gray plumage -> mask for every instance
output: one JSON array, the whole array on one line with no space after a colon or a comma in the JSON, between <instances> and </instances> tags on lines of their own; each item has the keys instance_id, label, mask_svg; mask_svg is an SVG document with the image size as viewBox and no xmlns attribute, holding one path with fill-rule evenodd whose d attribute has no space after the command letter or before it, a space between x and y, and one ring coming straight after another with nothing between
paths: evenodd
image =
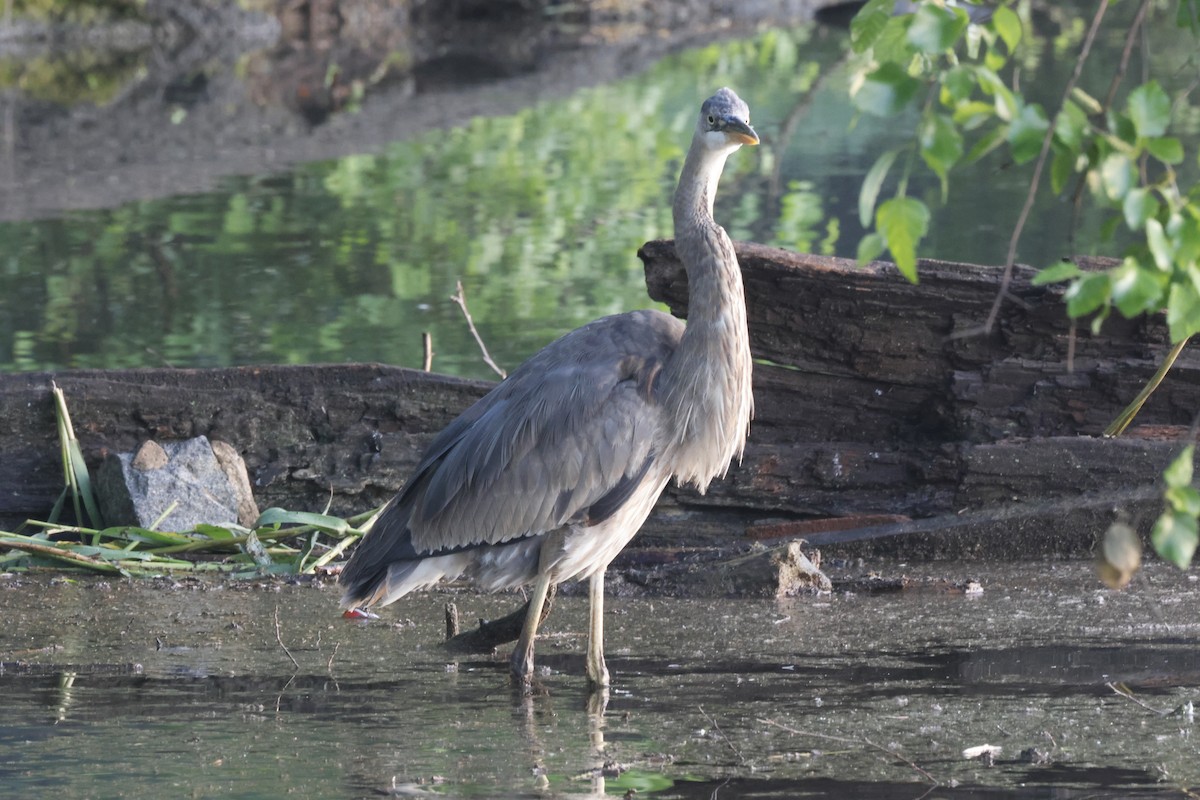
<instances>
[{"instance_id":1,"label":"gray plumage","mask_svg":"<svg viewBox=\"0 0 1200 800\"><path fill-rule=\"evenodd\" d=\"M740 270L730 239L712 217L715 190L727 156L744 144L757 144L745 104L730 89L722 89L703 103L673 205L677 253L689 276L689 324L657 311L639 311L602 318L563 336L532 357L437 436L402 491L389 503L342 572L343 606L387 604L413 590L465 575L490 591L534 584L525 626L512 659L514 673L527 680L532 670L536 628L549 586L573 578L590 578L591 617L588 650L588 677L597 686L609 684L602 649L602 578L609 562L637 532L670 478L705 489L743 450L752 411L751 364Z\"/></svg>"}]
</instances>

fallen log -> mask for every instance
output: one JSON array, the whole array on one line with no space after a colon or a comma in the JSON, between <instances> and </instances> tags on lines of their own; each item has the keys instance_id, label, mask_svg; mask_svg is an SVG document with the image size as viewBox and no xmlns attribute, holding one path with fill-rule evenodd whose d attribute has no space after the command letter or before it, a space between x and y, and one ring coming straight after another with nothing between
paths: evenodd
<instances>
[{"instance_id":1,"label":"fallen log","mask_svg":"<svg viewBox=\"0 0 1200 800\"><path fill-rule=\"evenodd\" d=\"M995 267L923 262L920 285L910 285L887 263L867 265L740 243L755 357L755 418L745 459L704 495L671 487L634 543L646 547L717 547L786 521L825 521L878 516L912 521L854 527L887 551L1015 557L1087 550L1119 504L1130 503L1143 534L1158 506L1152 488L1200 404L1200 365L1185 352L1138 419L1144 433L1109 440L1097 436L1151 375L1166 347L1165 326L1160 318L1110 319L1097 335L1065 318L1061 287L1034 287L1030 268L1018 267L996 329L988 335L965 335L985 317L999 282ZM165 440L203 435L234 444L245 459L258 502L293 509L350 515L378 505L399 489L430 438L492 384L379 365L82 371L4 375L0 390L0 527L47 514L62 485L49 385L52 377L65 390L85 454L93 466L108 452L132 451L146 438ZM651 295L685 317L686 279L669 242L650 242L641 251ZM1022 518L1041 520L1032 529L1054 533L1012 537ZM824 550L850 545L827 540Z\"/></svg>"}]
</instances>

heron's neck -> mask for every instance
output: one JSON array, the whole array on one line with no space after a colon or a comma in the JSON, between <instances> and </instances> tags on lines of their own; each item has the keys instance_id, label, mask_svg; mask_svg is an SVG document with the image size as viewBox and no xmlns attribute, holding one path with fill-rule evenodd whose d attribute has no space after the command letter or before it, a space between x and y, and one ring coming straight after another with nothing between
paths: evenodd
<instances>
[{"instance_id":1,"label":"heron's neck","mask_svg":"<svg viewBox=\"0 0 1200 800\"><path fill-rule=\"evenodd\" d=\"M687 271L689 290L687 327L670 364L665 367L666 402L674 423L675 474L680 481L694 483L702 492L712 478L725 473L731 459L742 452L752 409L751 370L744 292L740 269L729 236L713 219L713 198L729 150L713 152L696 140L685 161L674 202L675 244L677 255Z\"/></svg>"},{"instance_id":2,"label":"heron's neck","mask_svg":"<svg viewBox=\"0 0 1200 800\"><path fill-rule=\"evenodd\" d=\"M713 150L705 147L698 135L694 140L685 160L674 199L673 210L676 253L687 272L689 283L689 323L701 320L715 320L731 314L745 327L745 308L740 269L727 234L714 220L713 213L715 194L727 157L736 148Z\"/></svg>"}]
</instances>

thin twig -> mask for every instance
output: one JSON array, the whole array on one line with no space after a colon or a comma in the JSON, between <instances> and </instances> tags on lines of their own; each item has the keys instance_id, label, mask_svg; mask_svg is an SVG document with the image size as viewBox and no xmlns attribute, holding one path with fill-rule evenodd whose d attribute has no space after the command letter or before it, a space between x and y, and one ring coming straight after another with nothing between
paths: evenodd
<instances>
[{"instance_id":1,"label":"thin twig","mask_svg":"<svg viewBox=\"0 0 1200 800\"><path fill-rule=\"evenodd\" d=\"M991 333L1010 284L1015 264L1017 247L1024 227L1031 212L1054 135L1057 117L1051 120L1043 139L1025 201L1010 239L1004 270L996 296L983 328L984 333ZM1071 77L1064 90L1060 109L1065 105L1078 81L1099 29L1101 21L1109 5L1109 0L1102 0L1093 19Z\"/></svg>"},{"instance_id":2,"label":"thin twig","mask_svg":"<svg viewBox=\"0 0 1200 800\"><path fill-rule=\"evenodd\" d=\"M717 723L702 707L698 705L698 709L708 721L714 730L719 734L721 738L727 745L739 760L743 766L747 763L745 758L735 745L728 738Z\"/></svg>"},{"instance_id":3,"label":"thin twig","mask_svg":"<svg viewBox=\"0 0 1200 800\"><path fill-rule=\"evenodd\" d=\"M422 334L423 350L424 354L423 363L423 371L428 372L432 371L433 350L432 349L432 338L430 332L424 330Z\"/></svg>"},{"instance_id":4,"label":"thin twig","mask_svg":"<svg viewBox=\"0 0 1200 800\"><path fill-rule=\"evenodd\" d=\"M297 661L282 640L281 633L279 615L279 608L276 604L274 612L274 624L276 640L285 653L292 662L297 671L301 668Z\"/></svg>"},{"instance_id":5,"label":"thin twig","mask_svg":"<svg viewBox=\"0 0 1200 800\"><path fill-rule=\"evenodd\" d=\"M857 739L799 730L773 720L759 718L758 722L778 728L794 735L811 737L848 744L866 745L883 753L888 756L902 761L935 786L940 785L939 781L930 773L911 760L892 749L877 744L866 738Z\"/></svg>"},{"instance_id":6,"label":"thin twig","mask_svg":"<svg viewBox=\"0 0 1200 800\"><path fill-rule=\"evenodd\" d=\"M335 642L335 646L327 663L327 669L332 675L332 668L333 662L335 658L340 647L340 641L336 643Z\"/></svg>"},{"instance_id":7,"label":"thin twig","mask_svg":"<svg viewBox=\"0 0 1200 800\"><path fill-rule=\"evenodd\" d=\"M1139 412L1144 404L1161 383L1190 339L1186 338L1174 345L1164 358L1158 369L1135 398L1103 432L1104 437L1112 437L1121 435Z\"/></svg>"},{"instance_id":8,"label":"thin twig","mask_svg":"<svg viewBox=\"0 0 1200 800\"><path fill-rule=\"evenodd\" d=\"M1166 716L1172 713L1172 709L1160 709L1150 706L1133 695L1126 687L1118 685L1112 682L1107 682L1105 685L1118 695L1125 698L1147 710L1152 712L1160 716Z\"/></svg>"},{"instance_id":9,"label":"thin twig","mask_svg":"<svg viewBox=\"0 0 1200 800\"><path fill-rule=\"evenodd\" d=\"M1114 75L1103 104L1103 113L1109 109L1114 101L1119 86L1125 76L1135 40L1141 28L1150 4L1150 0L1142 0L1129 29L1127 34L1118 68Z\"/></svg>"},{"instance_id":10,"label":"thin twig","mask_svg":"<svg viewBox=\"0 0 1200 800\"><path fill-rule=\"evenodd\" d=\"M1072 318L1069 329L1066 368L1068 374L1073 374L1074 370L1074 362L1077 339L1077 321Z\"/></svg>"},{"instance_id":11,"label":"thin twig","mask_svg":"<svg viewBox=\"0 0 1200 800\"><path fill-rule=\"evenodd\" d=\"M120 572L120 568L110 562L76 553L66 549L37 543L29 541L3 538L0 542L0 546L24 551L29 553L63 561L97 571L116 573Z\"/></svg>"},{"instance_id":12,"label":"thin twig","mask_svg":"<svg viewBox=\"0 0 1200 800\"><path fill-rule=\"evenodd\" d=\"M507 377L506 371L499 367L493 359L477 330L467 306L464 290L461 280L456 282L456 294L449 298L459 306L466 320L469 329L481 351L484 362L503 379Z\"/></svg>"}]
</instances>

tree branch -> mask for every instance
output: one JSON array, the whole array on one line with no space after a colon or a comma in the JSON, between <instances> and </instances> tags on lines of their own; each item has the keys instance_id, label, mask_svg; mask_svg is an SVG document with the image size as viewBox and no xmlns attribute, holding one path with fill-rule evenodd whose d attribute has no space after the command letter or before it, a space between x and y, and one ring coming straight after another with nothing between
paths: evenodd
<instances>
[{"instance_id":1,"label":"tree branch","mask_svg":"<svg viewBox=\"0 0 1200 800\"><path fill-rule=\"evenodd\" d=\"M1017 247L1035 200L1041 177L1054 135L1058 115L1051 119L1043 140L1026 199L1011 237L1003 273L998 291L983 328L984 333L991 333L1010 284L1015 263ZM1070 96L1078 81L1099 29L1103 17L1109 6L1109 0L1101 0L1085 38L1080 54L1071 77L1066 85L1060 105L1060 111Z\"/></svg>"},{"instance_id":2,"label":"tree branch","mask_svg":"<svg viewBox=\"0 0 1200 800\"><path fill-rule=\"evenodd\" d=\"M499 367L493 359L477 330L467 307L464 290L461 280L456 282L456 293L450 299L459 306L466 320L469 329L481 351L484 362L503 379L507 377L506 371Z\"/></svg>"}]
</instances>

